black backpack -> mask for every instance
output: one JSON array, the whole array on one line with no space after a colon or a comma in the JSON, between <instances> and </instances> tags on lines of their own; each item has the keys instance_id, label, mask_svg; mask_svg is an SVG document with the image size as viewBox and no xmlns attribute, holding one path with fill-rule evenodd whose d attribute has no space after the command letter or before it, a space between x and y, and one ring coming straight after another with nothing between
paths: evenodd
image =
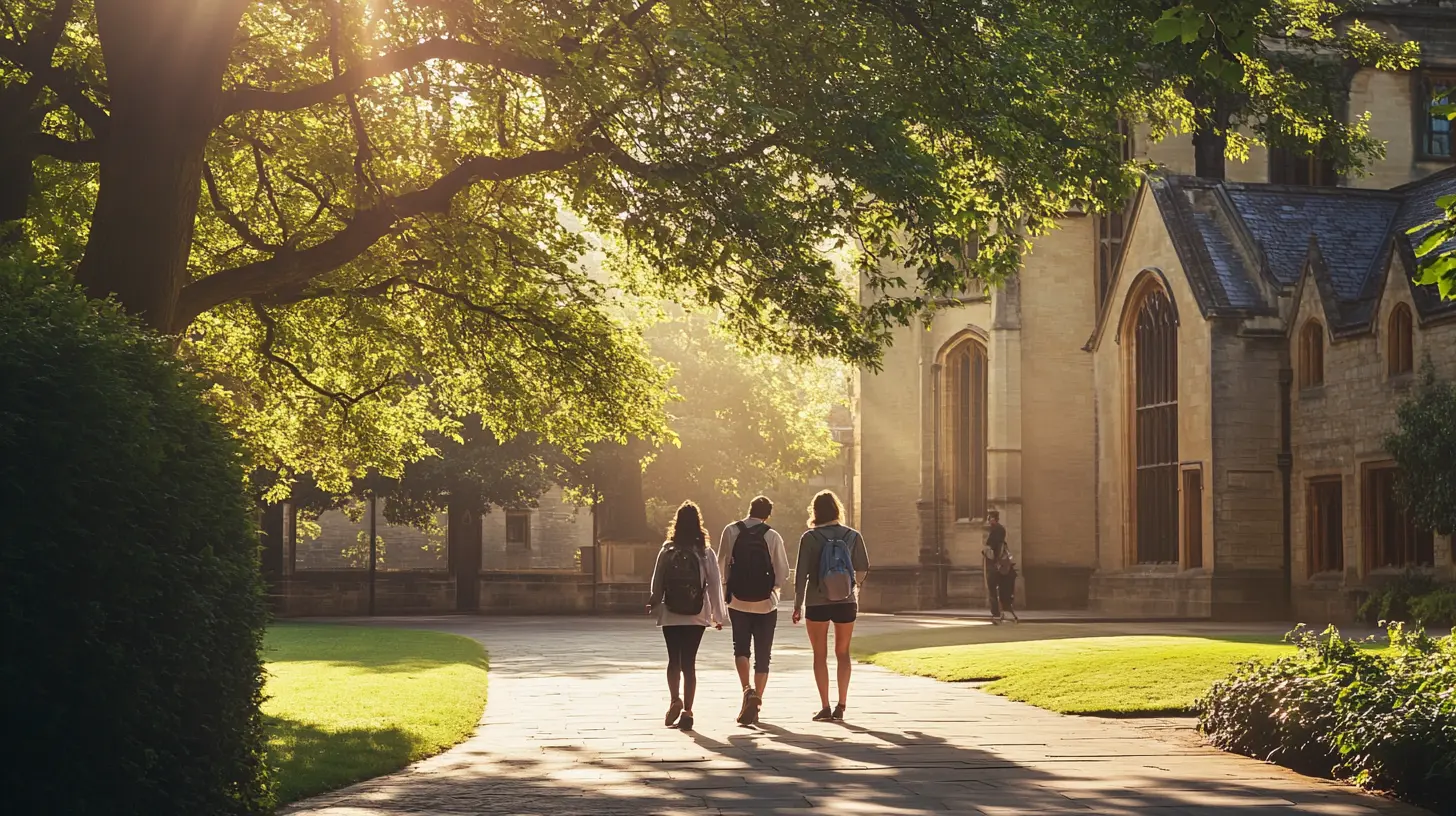
<instances>
[{"instance_id":1,"label":"black backpack","mask_svg":"<svg viewBox=\"0 0 1456 816\"><path fill-rule=\"evenodd\" d=\"M703 609L705 598L705 585L702 575L701 561L696 547L668 544L664 558L662 581L665 603L668 610L675 614L691 616L699 614Z\"/></svg>"},{"instance_id":2,"label":"black backpack","mask_svg":"<svg viewBox=\"0 0 1456 816\"><path fill-rule=\"evenodd\" d=\"M749 602L762 601L771 598L775 583L775 570L765 536L772 528L765 524L749 526L740 520L736 526L740 529L734 541L727 585L730 597Z\"/></svg>"}]
</instances>

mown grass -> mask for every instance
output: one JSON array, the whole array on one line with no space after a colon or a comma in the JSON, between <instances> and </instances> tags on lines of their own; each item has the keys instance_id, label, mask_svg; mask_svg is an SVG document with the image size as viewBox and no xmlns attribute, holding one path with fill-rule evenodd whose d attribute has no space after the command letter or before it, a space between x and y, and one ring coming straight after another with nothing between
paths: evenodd
<instances>
[{"instance_id":1,"label":"mown grass","mask_svg":"<svg viewBox=\"0 0 1456 816\"><path fill-rule=\"evenodd\" d=\"M280 805L401 768L464 740L477 725L486 700L487 659L482 646L467 638L441 633L396 629L281 623L269 629L264 647L268 698L263 707L269 736L268 755L275 772Z\"/></svg>"},{"instance_id":2,"label":"mown grass","mask_svg":"<svg viewBox=\"0 0 1456 816\"><path fill-rule=\"evenodd\" d=\"M1197 637L1185 636L1129 635L1125 636L1077 637L891 649L885 640L862 645L860 659L898 672L952 682L984 681L986 691L1060 713L1089 715L1144 716L1190 713L1196 699L1245 660L1274 658L1294 651L1274 636ZM928 637L943 640L954 635L941 631Z\"/></svg>"}]
</instances>

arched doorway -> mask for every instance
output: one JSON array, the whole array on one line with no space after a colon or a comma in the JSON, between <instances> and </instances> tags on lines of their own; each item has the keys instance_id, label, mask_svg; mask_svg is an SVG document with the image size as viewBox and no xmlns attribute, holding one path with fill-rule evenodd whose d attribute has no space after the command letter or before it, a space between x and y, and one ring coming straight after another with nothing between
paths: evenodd
<instances>
[{"instance_id":1,"label":"arched doorway","mask_svg":"<svg viewBox=\"0 0 1456 816\"><path fill-rule=\"evenodd\" d=\"M1136 564L1178 564L1178 492L1179 486L1178 413L1177 315L1165 287L1150 279L1135 302L1136 319L1130 331L1132 364L1133 462L1131 489L1134 497L1135 559Z\"/></svg>"}]
</instances>

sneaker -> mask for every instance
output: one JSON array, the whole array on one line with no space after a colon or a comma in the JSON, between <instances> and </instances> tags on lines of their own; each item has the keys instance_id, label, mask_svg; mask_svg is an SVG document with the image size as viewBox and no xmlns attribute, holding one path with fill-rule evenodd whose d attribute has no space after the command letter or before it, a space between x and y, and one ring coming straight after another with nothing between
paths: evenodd
<instances>
[{"instance_id":1,"label":"sneaker","mask_svg":"<svg viewBox=\"0 0 1456 816\"><path fill-rule=\"evenodd\" d=\"M692 713L684 713L678 721L677 728L683 731L692 731L693 729L694 719Z\"/></svg>"},{"instance_id":2,"label":"sneaker","mask_svg":"<svg viewBox=\"0 0 1456 816\"><path fill-rule=\"evenodd\" d=\"M761 699L757 692L751 690L749 695L745 701L745 709L739 720L740 724L747 726L755 725L758 721L760 711L762 703Z\"/></svg>"},{"instance_id":3,"label":"sneaker","mask_svg":"<svg viewBox=\"0 0 1456 816\"><path fill-rule=\"evenodd\" d=\"M681 714L683 710L683 702L678 699L674 699L671 703L665 718L665 726L672 727L678 723Z\"/></svg>"},{"instance_id":4,"label":"sneaker","mask_svg":"<svg viewBox=\"0 0 1456 816\"><path fill-rule=\"evenodd\" d=\"M834 721L842 721L844 717L846 705L840 702L833 710L831 716Z\"/></svg>"},{"instance_id":5,"label":"sneaker","mask_svg":"<svg viewBox=\"0 0 1456 816\"><path fill-rule=\"evenodd\" d=\"M813 721L831 721L833 718L833 711L828 707L826 707L813 716Z\"/></svg>"},{"instance_id":6,"label":"sneaker","mask_svg":"<svg viewBox=\"0 0 1456 816\"><path fill-rule=\"evenodd\" d=\"M744 689L740 711L735 721L741 725L745 725L749 724L749 712L754 694L752 687Z\"/></svg>"}]
</instances>

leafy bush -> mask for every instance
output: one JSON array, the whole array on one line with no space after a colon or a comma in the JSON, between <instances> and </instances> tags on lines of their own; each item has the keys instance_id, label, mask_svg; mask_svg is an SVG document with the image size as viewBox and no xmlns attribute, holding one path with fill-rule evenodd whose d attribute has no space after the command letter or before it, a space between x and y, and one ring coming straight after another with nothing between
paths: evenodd
<instances>
[{"instance_id":1,"label":"leafy bush","mask_svg":"<svg viewBox=\"0 0 1456 816\"><path fill-rule=\"evenodd\" d=\"M1389 628L1390 649L1378 652L1341 637L1332 627L1319 636L1300 628L1289 636L1299 648L1296 654L1270 663L1250 662L1218 684L1198 703L1201 729L1217 747L1278 763L1306 773L1339 776L1371 789L1386 791L1446 814L1456 814L1456 657L1456 636L1434 639L1396 624Z\"/></svg>"},{"instance_id":2,"label":"leafy bush","mask_svg":"<svg viewBox=\"0 0 1456 816\"><path fill-rule=\"evenodd\" d=\"M1449 630L1456 627L1456 587L1447 586L1432 592L1410 599L1409 605L1411 616L1414 622L1427 628Z\"/></svg>"},{"instance_id":3,"label":"leafy bush","mask_svg":"<svg viewBox=\"0 0 1456 816\"><path fill-rule=\"evenodd\" d=\"M0 665L0 705L11 750L0 774L5 801L11 812L165 816L257 814L270 810L260 713L262 671L258 653L266 614L260 585L255 534L236 449L198 399L199 389L161 342L145 334L112 306L90 302L72 287L46 283L38 270L0 263L0 518L6 519L0 561L5 588L0 604L6 653Z\"/></svg>"},{"instance_id":4,"label":"leafy bush","mask_svg":"<svg viewBox=\"0 0 1456 816\"><path fill-rule=\"evenodd\" d=\"M1417 597L1428 594L1438 589L1440 585L1429 574L1408 570L1370 595L1361 605L1357 613L1362 622L1377 625L1390 621L1410 622L1414 620L1411 613L1411 600Z\"/></svg>"}]
</instances>

